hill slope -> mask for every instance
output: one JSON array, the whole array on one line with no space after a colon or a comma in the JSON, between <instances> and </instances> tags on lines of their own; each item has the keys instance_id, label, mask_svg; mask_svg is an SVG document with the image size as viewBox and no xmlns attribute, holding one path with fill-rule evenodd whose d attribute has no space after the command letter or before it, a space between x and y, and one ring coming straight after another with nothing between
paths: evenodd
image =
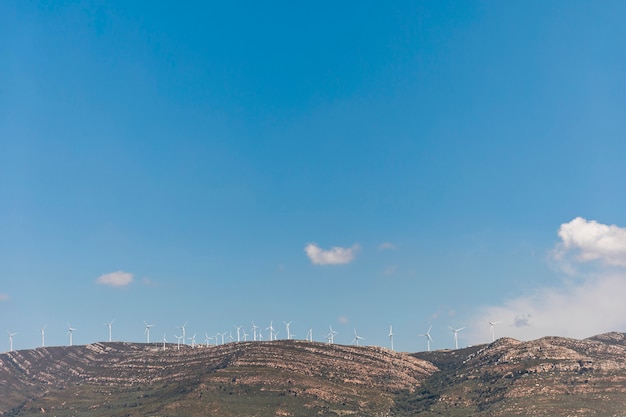
<instances>
[{"instance_id":1,"label":"hill slope","mask_svg":"<svg viewBox=\"0 0 626 417\"><path fill-rule=\"evenodd\" d=\"M583 340L550 337L528 342L503 338L491 344L451 351L426 352L411 354L392 352L384 348L332 345L299 341L245 342L198 348L167 346L166 350L151 345L122 343L100 343L84 346L44 348L0 354L0 414L14 416L49 414L57 416L121 416L130 415L161 416L297 416L342 415L377 416L391 415L502 416L526 415L547 416L622 416L626 407L626 341L623 333L610 333Z\"/></svg>"}]
</instances>

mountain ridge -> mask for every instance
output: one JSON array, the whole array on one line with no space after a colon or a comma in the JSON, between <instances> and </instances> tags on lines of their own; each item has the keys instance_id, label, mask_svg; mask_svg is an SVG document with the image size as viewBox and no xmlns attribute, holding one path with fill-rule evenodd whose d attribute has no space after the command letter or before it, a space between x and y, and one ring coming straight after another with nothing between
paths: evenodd
<instances>
[{"instance_id":1,"label":"mountain ridge","mask_svg":"<svg viewBox=\"0 0 626 417\"><path fill-rule=\"evenodd\" d=\"M623 333L611 332L580 340L557 337L548 337L525 342L503 337L492 343L455 350L408 353L370 346L352 346L292 340L232 343L216 346L191 347L168 344L165 350L160 346L121 342L103 342L80 346L39 348L0 354L0 415L23 416L45 413L56 415L122 416L126 415L175 416L187 415L260 416L359 415L368 416L451 415L497 416L520 415L577 415L618 416L626 409L626 338Z\"/></svg>"}]
</instances>

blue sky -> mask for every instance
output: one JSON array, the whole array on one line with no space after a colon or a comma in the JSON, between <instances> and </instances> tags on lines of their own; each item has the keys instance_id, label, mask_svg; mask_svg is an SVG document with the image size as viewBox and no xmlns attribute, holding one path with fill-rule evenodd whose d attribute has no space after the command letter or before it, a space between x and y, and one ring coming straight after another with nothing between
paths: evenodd
<instances>
[{"instance_id":1,"label":"blue sky","mask_svg":"<svg viewBox=\"0 0 626 417\"><path fill-rule=\"evenodd\" d=\"M459 334L461 345L491 341L487 320L498 320L496 334L526 339L549 335L584 337L610 330L626 331L626 309L615 296L626 289L626 195L624 191L626 143L626 39L624 2L393 2L326 2L298 6L290 2L196 2L185 6L154 2L60 2L4 1L0 6L0 257L0 331L16 332L15 349L37 347L45 324L47 344L67 344L67 322L76 328L74 343L85 344L108 338L104 323L114 319L113 336L116 340L143 341L144 320L155 324L151 337L175 342L176 327L188 321L188 334L211 335L255 322L264 329L273 320L281 338L287 335L282 321L293 321L292 332L302 339L310 327L320 342L331 324L339 332L334 342L350 344L355 327L368 344L388 346L388 328L393 323L397 350L425 350L423 334L431 323L434 349L454 346L448 326L468 328ZM8 350L8 338L0 338L0 351Z\"/></svg>"}]
</instances>

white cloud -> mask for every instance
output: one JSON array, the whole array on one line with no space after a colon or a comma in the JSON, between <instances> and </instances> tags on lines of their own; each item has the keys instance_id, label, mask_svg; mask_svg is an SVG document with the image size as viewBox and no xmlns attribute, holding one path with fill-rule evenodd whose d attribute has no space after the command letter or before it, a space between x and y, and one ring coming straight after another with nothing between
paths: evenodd
<instances>
[{"instance_id":1,"label":"white cloud","mask_svg":"<svg viewBox=\"0 0 626 417\"><path fill-rule=\"evenodd\" d=\"M0 302L4 301L8 301L9 299L9 298L8 294L0 293Z\"/></svg>"},{"instance_id":2,"label":"white cloud","mask_svg":"<svg viewBox=\"0 0 626 417\"><path fill-rule=\"evenodd\" d=\"M133 274L126 272L122 271L114 272L102 275L95 280L97 284L105 285L109 285L115 287L122 287L130 284L133 280Z\"/></svg>"},{"instance_id":3,"label":"white cloud","mask_svg":"<svg viewBox=\"0 0 626 417\"><path fill-rule=\"evenodd\" d=\"M558 233L563 242L557 246L555 253L557 259L563 259L572 253L577 261L585 262L597 260L607 265L626 266L626 229L613 225L605 225L593 220L589 221L580 217L578 217L568 223L562 224Z\"/></svg>"},{"instance_id":4,"label":"white cloud","mask_svg":"<svg viewBox=\"0 0 626 417\"><path fill-rule=\"evenodd\" d=\"M359 249L359 245L356 244L349 248L337 247L333 247L328 250L321 249L316 243L310 243L305 248L305 252L313 264L320 265L329 265L346 264L353 261Z\"/></svg>"},{"instance_id":5,"label":"white cloud","mask_svg":"<svg viewBox=\"0 0 626 417\"><path fill-rule=\"evenodd\" d=\"M473 343L483 343L491 341L489 320L501 322L495 328L496 337L508 336L521 340L530 340L545 336L557 336L583 338L610 331L626 331L626 304L623 300L626 289L626 270L622 267L626 266L626 229L613 225L609 226L578 217L570 222L561 225L558 234L561 239L553 252L557 261L565 263L570 268L569 262L579 263L597 261L593 270L578 275L577 279L564 280L557 286L537 288L533 291L521 296L507 300L499 305L484 307L477 312L468 329L468 339Z\"/></svg>"}]
</instances>

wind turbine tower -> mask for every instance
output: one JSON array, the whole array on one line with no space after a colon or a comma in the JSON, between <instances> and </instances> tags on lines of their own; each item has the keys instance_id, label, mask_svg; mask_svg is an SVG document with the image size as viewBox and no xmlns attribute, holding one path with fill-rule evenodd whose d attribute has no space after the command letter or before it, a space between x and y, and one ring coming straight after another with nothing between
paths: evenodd
<instances>
[{"instance_id":1,"label":"wind turbine tower","mask_svg":"<svg viewBox=\"0 0 626 417\"><path fill-rule=\"evenodd\" d=\"M47 326L48 325L44 326L40 329L41 337L42 335L42 340L41 347L45 347L45 330Z\"/></svg>"},{"instance_id":2,"label":"wind turbine tower","mask_svg":"<svg viewBox=\"0 0 626 417\"><path fill-rule=\"evenodd\" d=\"M14 351L13 350L13 337L18 334L16 333L12 333L7 331L7 332L9 336L10 348L10 352Z\"/></svg>"},{"instance_id":3,"label":"wind turbine tower","mask_svg":"<svg viewBox=\"0 0 626 417\"><path fill-rule=\"evenodd\" d=\"M392 325L390 325L389 334L391 350L393 351L394 350L393 335Z\"/></svg>"},{"instance_id":4,"label":"wind turbine tower","mask_svg":"<svg viewBox=\"0 0 626 417\"><path fill-rule=\"evenodd\" d=\"M68 330L69 342L69 346L72 346L73 344L73 331L77 330L76 328L72 328L68 322Z\"/></svg>"},{"instance_id":5,"label":"wind turbine tower","mask_svg":"<svg viewBox=\"0 0 626 417\"><path fill-rule=\"evenodd\" d=\"M290 340L291 338L290 326L292 322L292 321L288 322L284 322L286 326L287 338L287 340Z\"/></svg>"},{"instance_id":6,"label":"wind turbine tower","mask_svg":"<svg viewBox=\"0 0 626 417\"><path fill-rule=\"evenodd\" d=\"M185 340L186 334L185 329L188 322L184 322L186 323L181 326L177 327L177 328L182 330L182 335L183 345L186 344Z\"/></svg>"},{"instance_id":7,"label":"wind turbine tower","mask_svg":"<svg viewBox=\"0 0 626 417\"><path fill-rule=\"evenodd\" d=\"M108 341L111 342L112 342L112 325L115 320L110 321L112 322L106 323L105 322L105 326L107 326L109 331L109 337Z\"/></svg>"},{"instance_id":8,"label":"wind turbine tower","mask_svg":"<svg viewBox=\"0 0 626 417\"><path fill-rule=\"evenodd\" d=\"M184 336L180 336L176 335L175 336L177 339L177 350L180 350L180 342L183 337Z\"/></svg>"},{"instance_id":9,"label":"wind turbine tower","mask_svg":"<svg viewBox=\"0 0 626 417\"><path fill-rule=\"evenodd\" d=\"M496 341L495 340L495 325L501 322L499 321L495 321L493 322L489 321L490 326L490 330L492 338L492 342Z\"/></svg>"},{"instance_id":10,"label":"wind turbine tower","mask_svg":"<svg viewBox=\"0 0 626 417\"><path fill-rule=\"evenodd\" d=\"M450 326L448 326L450 330L454 333L454 337L455 349L458 349L458 333L466 328L464 327L457 329L455 329Z\"/></svg>"},{"instance_id":11,"label":"wind turbine tower","mask_svg":"<svg viewBox=\"0 0 626 417\"><path fill-rule=\"evenodd\" d=\"M144 321L145 326L145 330L144 332L147 336L147 342L149 345L150 341L150 328L156 326L153 324L148 324L148 323Z\"/></svg>"},{"instance_id":12,"label":"wind turbine tower","mask_svg":"<svg viewBox=\"0 0 626 417\"><path fill-rule=\"evenodd\" d=\"M233 326L236 328L237 332L237 342L240 342L240 332L242 328L242 326Z\"/></svg>"}]
</instances>

